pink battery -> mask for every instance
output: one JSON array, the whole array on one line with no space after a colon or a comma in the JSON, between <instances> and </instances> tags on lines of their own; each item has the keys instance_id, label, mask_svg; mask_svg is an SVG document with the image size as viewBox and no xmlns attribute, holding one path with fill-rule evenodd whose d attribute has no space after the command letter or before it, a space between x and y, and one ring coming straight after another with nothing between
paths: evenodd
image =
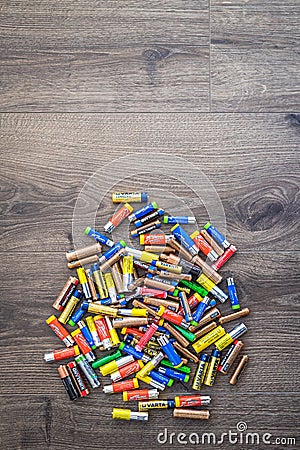
<instances>
[{"instance_id":1,"label":"pink battery","mask_svg":"<svg viewBox=\"0 0 300 450\"><path fill-rule=\"evenodd\" d=\"M135 347L135 350L140 351L145 347L151 338L157 330L159 326L154 323L153 322L141 338L138 343Z\"/></svg>"},{"instance_id":2,"label":"pink battery","mask_svg":"<svg viewBox=\"0 0 300 450\"><path fill-rule=\"evenodd\" d=\"M166 299L168 295L166 291L144 287L141 287L139 291L139 293L141 296L145 295L150 297Z\"/></svg>"}]
</instances>

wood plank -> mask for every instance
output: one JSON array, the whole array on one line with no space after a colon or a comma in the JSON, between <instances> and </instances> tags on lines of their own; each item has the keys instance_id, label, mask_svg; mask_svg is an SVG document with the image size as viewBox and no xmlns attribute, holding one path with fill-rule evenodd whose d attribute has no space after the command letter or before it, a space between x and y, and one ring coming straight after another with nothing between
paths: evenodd
<instances>
[{"instance_id":1,"label":"wood plank","mask_svg":"<svg viewBox=\"0 0 300 450\"><path fill-rule=\"evenodd\" d=\"M295 437L298 442L299 436L296 430L299 396L283 395L279 406L278 398L268 395L246 395L238 393L213 397L210 420L203 421L199 424L187 419L173 419L171 410L154 410L149 415L149 422L141 423L117 421L111 420L111 411L113 407L120 407L124 405L119 395L110 396L99 402L100 393L94 393L90 397L73 402L69 402L61 384L61 392L55 395L48 393L44 395L16 396L12 402L10 396L1 397L2 413L1 430L10 429L10 433L2 433L2 447L8 450L40 448L38 449L89 449L100 441L105 448L118 449L130 449L135 441L137 449L142 449L144 446L158 448L162 446L158 441L158 434L167 431L168 440L162 448L182 448L177 439L178 433L197 433L201 440L202 433L215 433L217 442L221 442L221 433L237 432L237 423L245 422L249 429L243 433L242 439L246 440L246 433L259 433L261 440L264 433L272 433L272 441L278 437ZM224 440L223 444L215 443L214 448L219 449L229 448L228 440ZM11 417L19 418L11 428ZM170 433L175 433L174 437L170 444ZM130 406L134 410L136 406L134 401ZM165 436L160 436L162 443ZM296 448L294 445L286 448Z\"/></svg>"},{"instance_id":2,"label":"wood plank","mask_svg":"<svg viewBox=\"0 0 300 450\"><path fill-rule=\"evenodd\" d=\"M74 207L78 195L88 178L98 170L100 179L113 189L152 189L155 198L163 193L162 187L180 197L186 202L202 225L209 217L202 201L206 198L210 210L210 187L206 182L203 174L207 175L224 207L229 238L242 250L255 248L259 251L272 250L275 244L278 250L299 249L299 244L296 240L297 216L298 177L295 171L298 163L298 135L296 126L291 126L289 118L282 114L240 115L229 114L200 115L192 114L160 115L50 114L36 115L26 114L2 114L1 119L2 138L1 142L3 171L1 178L2 229L1 236L2 249L9 251L21 250L32 251L32 236L35 236L34 251L64 251L72 240L71 233L71 224ZM141 158L141 170L133 169L134 176L123 180L116 173L112 178L102 170L103 166L126 154L148 153L151 149L153 159L163 153L166 157L157 174L144 175L148 170L147 163ZM112 206L108 193L102 202L97 221L98 227L113 213ZM167 157L175 154L183 159L180 171L170 172ZM202 183L201 191L196 193L190 189L197 183ZM185 168L185 162L193 164L193 169ZM161 175L163 170L165 182L162 186ZM93 197L98 198L96 187Z\"/></svg>"},{"instance_id":3,"label":"wood plank","mask_svg":"<svg viewBox=\"0 0 300 450\"><path fill-rule=\"evenodd\" d=\"M66 0L60 2L41 0L36 2L15 0L2 6L1 61L0 79L1 83L0 111L178 111L208 111L209 71L209 24L208 1L167 0L163 5L155 0L135 2L127 0L120 3L116 1L94 1L81 0L76 3Z\"/></svg>"},{"instance_id":4,"label":"wood plank","mask_svg":"<svg viewBox=\"0 0 300 450\"><path fill-rule=\"evenodd\" d=\"M242 392L257 392L296 391L298 386L297 371L290 371L291 354L295 365L298 358L298 343L297 314L299 306L297 298L297 270L299 258L295 254L282 252L275 255L270 253L256 255L255 253L237 254L227 266L235 277L241 304L250 308L251 315L243 319L250 329L243 339L251 363L243 379ZM2 268L3 298L8 299L2 306L0 326L2 333L1 371L2 375L2 392L13 395L23 393L25 384L27 393L46 395L50 386L52 394L59 392L60 388L55 369L56 364L45 364L43 360L44 352L61 347L61 343L44 322L47 317L57 312L50 307L68 275L62 255L49 253L33 255L22 253L5 256ZM19 370L20 363L22 367L22 380L16 385L11 383L11 373ZM221 390L228 394L231 388L221 377L217 384ZM229 304L219 306L224 315L230 313ZM225 329L230 330L237 322L225 324ZM29 383L33 376L35 383Z\"/></svg>"},{"instance_id":5,"label":"wood plank","mask_svg":"<svg viewBox=\"0 0 300 450\"><path fill-rule=\"evenodd\" d=\"M298 79L299 67L298 49L299 45L299 26L300 12L299 3L295 0L288 0L283 3L278 0L270 2L257 0L249 2L245 0L238 0L231 2L220 0L211 0L211 75L212 111L290 111L299 109L300 103L300 95Z\"/></svg>"}]
</instances>

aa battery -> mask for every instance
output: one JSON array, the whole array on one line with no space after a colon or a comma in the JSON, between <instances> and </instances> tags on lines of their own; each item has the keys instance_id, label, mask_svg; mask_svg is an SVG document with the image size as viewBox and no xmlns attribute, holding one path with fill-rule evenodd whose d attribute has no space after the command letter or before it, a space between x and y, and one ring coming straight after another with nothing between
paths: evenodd
<instances>
[{"instance_id":1,"label":"aa battery","mask_svg":"<svg viewBox=\"0 0 300 450\"><path fill-rule=\"evenodd\" d=\"M192 395L183 395L179 396L176 396L174 399L176 408L193 407L201 406L205 405L209 405L211 401L211 397L210 396Z\"/></svg>"},{"instance_id":2,"label":"aa battery","mask_svg":"<svg viewBox=\"0 0 300 450\"><path fill-rule=\"evenodd\" d=\"M137 401L141 400L154 399L158 398L160 392L156 389L139 389L141 390L128 391L124 391L123 394L123 401Z\"/></svg>"},{"instance_id":3,"label":"aa battery","mask_svg":"<svg viewBox=\"0 0 300 450\"><path fill-rule=\"evenodd\" d=\"M68 262L69 262L86 258L92 256L101 252L102 248L101 244L98 241L97 243L72 251L66 253L66 257Z\"/></svg>"},{"instance_id":4,"label":"aa battery","mask_svg":"<svg viewBox=\"0 0 300 450\"><path fill-rule=\"evenodd\" d=\"M82 377L79 371L75 362L76 361L73 361L67 364L68 370L73 381L81 397L85 397L89 394L89 390L88 390Z\"/></svg>"},{"instance_id":5,"label":"aa battery","mask_svg":"<svg viewBox=\"0 0 300 450\"><path fill-rule=\"evenodd\" d=\"M58 295L52 306L59 311L62 311L67 302L71 297L75 291L79 282L79 281L76 277L70 276L66 282L62 289Z\"/></svg>"},{"instance_id":6,"label":"aa battery","mask_svg":"<svg viewBox=\"0 0 300 450\"><path fill-rule=\"evenodd\" d=\"M200 357L200 358L194 377L192 385L192 389L196 390L200 390L204 380L208 366L210 358L209 355L204 353Z\"/></svg>"},{"instance_id":7,"label":"aa battery","mask_svg":"<svg viewBox=\"0 0 300 450\"><path fill-rule=\"evenodd\" d=\"M230 379L229 383L234 386L237 382L240 376L248 363L249 357L248 359L248 355L244 355L241 359L237 366L237 367L232 376Z\"/></svg>"},{"instance_id":8,"label":"aa battery","mask_svg":"<svg viewBox=\"0 0 300 450\"><path fill-rule=\"evenodd\" d=\"M226 374L227 374L240 352L244 345L242 341L235 340L234 342L229 348L226 354L222 360L218 369L221 373Z\"/></svg>"},{"instance_id":9,"label":"aa battery","mask_svg":"<svg viewBox=\"0 0 300 450\"><path fill-rule=\"evenodd\" d=\"M212 386L214 384L217 372L218 367L220 363L221 357L221 352L217 350L213 350L211 356L210 360L205 376L203 383L204 384L208 386Z\"/></svg>"},{"instance_id":10,"label":"aa battery","mask_svg":"<svg viewBox=\"0 0 300 450\"><path fill-rule=\"evenodd\" d=\"M153 409L174 409L175 405L175 404L174 400L151 400L149 401L139 401L138 404L138 410L141 411L147 411Z\"/></svg>"},{"instance_id":11,"label":"aa battery","mask_svg":"<svg viewBox=\"0 0 300 450\"><path fill-rule=\"evenodd\" d=\"M205 410L196 410L180 408L175 408L173 412L173 417L176 418L185 418L192 419L205 420L209 419L210 415L209 411Z\"/></svg>"},{"instance_id":12,"label":"aa battery","mask_svg":"<svg viewBox=\"0 0 300 450\"><path fill-rule=\"evenodd\" d=\"M75 358L75 360L86 379L92 388L97 388L100 386L100 382L96 374L83 355L79 355L79 356Z\"/></svg>"},{"instance_id":13,"label":"aa battery","mask_svg":"<svg viewBox=\"0 0 300 450\"><path fill-rule=\"evenodd\" d=\"M60 377L67 393L68 393L70 400L74 400L80 396L72 379L68 371L67 366L63 365L60 365L57 370Z\"/></svg>"}]
</instances>

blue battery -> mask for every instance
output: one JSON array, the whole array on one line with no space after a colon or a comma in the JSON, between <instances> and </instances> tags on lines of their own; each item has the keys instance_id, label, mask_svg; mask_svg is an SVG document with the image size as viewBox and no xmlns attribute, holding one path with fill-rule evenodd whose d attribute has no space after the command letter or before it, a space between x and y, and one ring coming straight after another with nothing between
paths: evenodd
<instances>
[{"instance_id":1,"label":"blue battery","mask_svg":"<svg viewBox=\"0 0 300 450\"><path fill-rule=\"evenodd\" d=\"M89 329L83 320L80 320L77 324L86 340L90 346L93 350L96 349L96 346L93 338L91 333Z\"/></svg>"},{"instance_id":2,"label":"blue battery","mask_svg":"<svg viewBox=\"0 0 300 450\"><path fill-rule=\"evenodd\" d=\"M167 386L172 386L174 382L171 378L160 373L154 370L151 370L149 374L152 379L163 384Z\"/></svg>"},{"instance_id":3,"label":"blue battery","mask_svg":"<svg viewBox=\"0 0 300 450\"><path fill-rule=\"evenodd\" d=\"M117 252L126 247L126 243L122 240L121 240L117 243L103 254L100 258L99 260L100 264L101 264L108 260L117 253Z\"/></svg>"},{"instance_id":4,"label":"blue battery","mask_svg":"<svg viewBox=\"0 0 300 450\"><path fill-rule=\"evenodd\" d=\"M218 231L215 227L212 226L210 222L208 222L204 225L204 229L209 233L211 237L213 237L216 241L218 243L226 249L227 248L231 245L230 244L222 234L222 233Z\"/></svg>"},{"instance_id":5,"label":"blue battery","mask_svg":"<svg viewBox=\"0 0 300 450\"><path fill-rule=\"evenodd\" d=\"M85 234L93 238L98 242L102 244L106 245L110 247L113 247L115 244L112 240L98 232L90 227L87 227L85 231Z\"/></svg>"},{"instance_id":6,"label":"blue battery","mask_svg":"<svg viewBox=\"0 0 300 450\"><path fill-rule=\"evenodd\" d=\"M181 358L176 351L172 343L165 335L162 335L157 338L157 342L161 345L163 351L174 367L179 366L183 364L183 362Z\"/></svg>"},{"instance_id":7,"label":"blue battery","mask_svg":"<svg viewBox=\"0 0 300 450\"><path fill-rule=\"evenodd\" d=\"M157 209L158 207L156 203L157 202L151 202L142 208L134 212L128 216L128 220L131 222L141 218L149 214Z\"/></svg>"},{"instance_id":8,"label":"blue battery","mask_svg":"<svg viewBox=\"0 0 300 450\"><path fill-rule=\"evenodd\" d=\"M203 316L205 311L206 311L207 307L210 303L211 299L208 297L204 297L203 299L198 305L194 313L193 314L193 321L191 324L195 326L197 326Z\"/></svg>"},{"instance_id":9,"label":"blue battery","mask_svg":"<svg viewBox=\"0 0 300 450\"><path fill-rule=\"evenodd\" d=\"M190 252L193 256L197 255L199 251L194 242L190 237L189 235L180 225L176 224L175 226L171 228L171 232L183 247Z\"/></svg>"},{"instance_id":10,"label":"blue battery","mask_svg":"<svg viewBox=\"0 0 300 450\"><path fill-rule=\"evenodd\" d=\"M189 378L189 375L185 374L187 373L179 372L171 368L165 367L159 367L158 370L158 372L167 376L174 379L184 382L188 382Z\"/></svg>"},{"instance_id":11,"label":"blue battery","mask_svg":"<svg viewBox=\"0 0 300 450\"><path fill-rule=\"evenodd\" d=\"M234 281L232 277L228 277L230 278L227 278L228 292L231 304L232 309L235 310L240 309L240 304L238 298L236 289Z\"/></svg>"},{"instance_id":12,"label":"blue battery","mask_svg":"<svg viewBox=\"0 0 300 450\"><path fill-rule=\"evenodd\" d=\"M129 355L131 355L136 359L140 359L144 362L149 362L151 359L151 357L150 357L143 352L138 351L133 347L124 343L125 342L121 342L120 347L119 345L120 350Z\"/></svg>"}]
</instances>

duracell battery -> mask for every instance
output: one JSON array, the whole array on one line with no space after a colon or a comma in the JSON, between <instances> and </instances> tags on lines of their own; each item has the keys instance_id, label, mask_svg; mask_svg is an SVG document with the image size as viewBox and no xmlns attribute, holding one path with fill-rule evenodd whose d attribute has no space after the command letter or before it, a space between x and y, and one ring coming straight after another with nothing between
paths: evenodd
<instances>
[{"instance_id":1,"label":"duracell battery","mask_svg":"<svg viewBox=\"0 0 300 450\"><path fill-rule=\"evenodd\" d=\"M91 295L93 300L98 300L98 296L95 284L90 269L86 269L85 271Z\"/></svg>"},{"instance_id":2,"label":"duracell battery","mask_svg":"<svg viewBox=\"0 0 300 450\"><path fill-rule=\"evenodd\" d=\"M69 373L66 365L60 365L57 370L59 375L66 390L69 396L70 400L74 400L81 396L80 395L76 388L76 387Z\"/></svg>"},{"instance_id":3,"label":"duracell battery","mask_svg":"<svg viewBox=\"0 0 300 450\"><path fill-rule=\"evenodd\" d=\"M191 352L186 348L181 345L177 342L175 340L174 344L173 344L176 349L188 359L194 362L195 363L199 362L199 358Z\"/></svg>"},{"instance_id":4,"label":"duracell battery","mask_svg":"<svg viewBox=\"0 0 300 450\"><path fill-rule=\"evenodd\" d=\"M193 332L197 330L201 327L218 318L221 317L221 314L218 308L212 308L208 313L204 315L200 321L197 326L192 326L188 329Z\"/></svg>"},{"instance_id":5,"label":"duracell battery","mask_svg":"<svg viewBox=\"0 0 300 450\"><path fill-rule=\"evenodd\" d=\"M188 346L190 343L179 331L170 324L166 322L164 322L164 328L172 334L175 339L185 348L188 347Z\"/></svg>"},{"instance_id":6,"label":"duracell battery","mask_svg":"<svg viewBox=\"0 0 300 450\"><path fill-rule=\"evenodd\" d=\"M238 342L234 342L227 352L220 364L220 366L218 369L221 373L226 374L227 374L231 367L234 362L238 356L244 345L242 341L236 341Z\"/></svg>"},{"instance_id":7,"label":"duracell battery","mask_svg":"<svg viewBox=\"0 0 300 450\"><path fill-rule=\"evenodd\" d=\"M201 230L200 233L211 246L217 254L218 256L222 256L224 252L224 249L219 246L216 242L209 234L206 230Z\"/></svg>"},{"instance_id":8,"label":"duracell battery","mask_svg":"<svg viewBox=\"0 0 300 450\"><path fill-rule=\"evenodd\" d=\"M96 263L99 261L99 257L97 255L93 255L93 256L71 262L68 263L68 268L71 269L78 268L87 265L91 264Z\"/></svg>"},{"instance_id":9,"label":"duracell battery","mask_svg":"<svg viewBox=\"0 0 300 450\"><path fill-rule=\"evenodd\" d=\"M66 254L67 261L70 262L86 258L97 254L101 252L102 248L101 244L98 242L96 243L91 245L80 249L68 252Z\"/></svg>"},{"instance_id":10,"label":"duracell battery","mask_svg":"<svg viewBox=\"0 0 300 450\"><path fill-rule=\"evenodd\" d=\"M241 359L236 368L229 382L231 385L235 385L239 379L240 377L240 376L248 363L249 357L248 359L248 355L244 355Z\"/></svg>"},{"instance_id":11,"label":"duracell battery","mask_svg":"<svg viewBox=\"0 0 300 450\"><path fill-rule=\"evenodd\" d=\"M158 246L152 245L154 246L148 245L147 244L144 248L144 249L146 252L155 253L175 253L176 250L170 246L166 245L166 246Z\"/></svg>"},{"instance_id":12,"label":"duracell battery","mask_svg":"<svg viewBox=\"0 0 300 450\"><path fill-rule=\"evenodd\" d=\"M121 257L125 255L126 252L124 248L122 248L114 255L108 260L106 261L102 264L101 265L99 269L102 272L104 272L108 270L114 264L121 259Z\"/></svg>"},{"instance_id":13,"label":"duracell battery","mask_svg":"<svg viewBox=\"0 0 300 450\"><path fill-rule=\"evenodd\" d=\"M72 379L75 386L76 386L77 390L81 397L85 397L89 394L89 390L88 390L82 377L78 369L77 365L75 361L73 361L69 363L68 362L67 367L70 375Z\"/></svg>"},{"instance_id":14,"label":"duracell battery","mask_svg":"<svg viewBox=\"0 0 300 450\"><path fill-rule=\"evenodd\" d=\"M201 329L195 332L196 339L198 339L203 336L205 335L214 329L218 326L216 322L213 321Z\"/></svg>"},{"instance_id":15,"label":"duracell battery","mask_svg":"<svg viewBox=\"0 0 300 450\"><path fill-rule=\"evenodd\" d=\"M239 311L232 314L226 316L220 317L219 322L221 324L223 324L237 319L241 317L249 315L250 311L248 308L244 308Z\"/></svg>"},{"instance_id":16,"label":"duracell battery","mask_svg":"<svg viewBox=\"0 0 300 450\"><path fill-rule=\"evenodd\" d=\"M211 413L207 410L183 409L185 408L175 408L173 411L173 417L176 418L185 418L194 419L205 420L209 419Z\"/></svg>"},{"instance_id":17,"label":"duracell battery","mask_svg":"<svg viewBox=\"0 0 300 450\"><path fill-rule=\"evenodd\" d=\"M75 291L78 284L79 284L79 280L76 277L70 276L66 282L62 289L58 295L52 306L59 311L62 311L64 307Z\"/></svg>"}]
</instances>

